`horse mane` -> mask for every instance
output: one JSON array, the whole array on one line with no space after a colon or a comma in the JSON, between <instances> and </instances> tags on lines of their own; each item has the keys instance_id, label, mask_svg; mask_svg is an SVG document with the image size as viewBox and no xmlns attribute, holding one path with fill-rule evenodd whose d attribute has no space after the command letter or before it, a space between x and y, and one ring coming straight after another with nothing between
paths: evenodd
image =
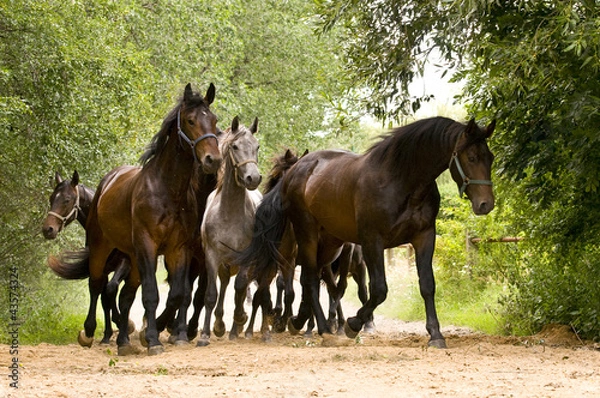
<instances>
[{"instance_id":1,"label":"horse mane","mask_svg":"<svg viewBox=\"0 0 600 398\"><path fill-rule=\"evenodd\" d=\"M143 154L139 157L139 163L143 166L147 164L152 159L159 156L169 140L169 135L173 125L176 123L177 117L180 110L185 105L188 108L196 108L202 106L210 107L209 106L198 92L193 92L192 97L184 104L184 96L180 97L177 104L168 114L165 118L158 133L154 135Z\"/></svg>"},{"instance_id":2,"label":"horse mane","mask_svg":"<svg viewBox=\"0 0 600 398\"><path fill-rule=\"evenodd\" d=\"M406 174L407 169L419 169L422 162L432 162L432 156L423 156L423 152L433 155L453 150L459 135L465 129L465 125L445 117L435 117L417 121L408 125L396 128L382 136L382 140L371 146L366 153L374 163L385 169L389 170L396 177Z\"/></svg>"},{"instance_id":3,"label":"horse mane","mask_svg":"<svg viewBox=\"0 0 600 398\"><path fill-rule=\"evenodd\" d=\"M277 184L288 170L299 160L298 156L294 154L288 149L283 155L276 156L273 160L274 165L270 171L267 179L263 193L266 194L270 192ZM301 157L307 154L308 152L307 150Z\"/></svg>"}]
</instances>

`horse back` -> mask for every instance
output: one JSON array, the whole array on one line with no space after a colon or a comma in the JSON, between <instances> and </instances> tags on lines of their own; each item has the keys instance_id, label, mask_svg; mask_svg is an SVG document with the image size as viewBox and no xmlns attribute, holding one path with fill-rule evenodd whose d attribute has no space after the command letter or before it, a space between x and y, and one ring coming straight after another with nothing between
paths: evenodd
<instances>
[{"instance_id":1,"label":"horse back","mask_svg":"<svg viewBox=\"0 0 600 398\"><path fill-rule=\"evenodd\" d=\"M105 239L113 242L116 247L125 252L129 252L131 248L131 227L132 223L131 206L131 192L140 173L141 168L132 166L122 166L112 170L101 180L93 200L87 225L91 238L94 239L100 235Z\"/></svg>"}]
</instances>

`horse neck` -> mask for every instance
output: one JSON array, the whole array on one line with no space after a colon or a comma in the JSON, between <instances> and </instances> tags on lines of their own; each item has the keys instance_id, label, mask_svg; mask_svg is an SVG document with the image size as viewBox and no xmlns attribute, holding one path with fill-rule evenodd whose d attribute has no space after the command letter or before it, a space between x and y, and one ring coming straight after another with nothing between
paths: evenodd
<instances>
[{"instance_id":1,"label":"horse neck","mask_svg":"<svg viewBox=\"0 0 600 398\"><path fill-rule=\"evenodd\" d=\"M426 145L426 150L415 151L410 161L398 166L397 164L393 172L402 183L403 188L410 191L434 184L437 178L449 167L449 163L457 140L462 130L457 130L450 127L439 136L439 139L433 140ZM415 171L411 172L401 171L407 167Z\"/></svg>"},{"instance_id":2,"label":"horse neck","mask_svg":"<svg viewBox=\"0 0 600 398\"><path fill-rule=\"evenodd\" d=\"M245 203L247 195L247 189L238 185L235 177L236 173L235 168L231 160L228 156L224 167L220 190L221 200L222 205L232 209L238 209L243 208L243 204Z\"/></svg>"},{"instance_id":3,"label":"horse neck","mask_svg":"<svg viewBox=\"0 0 600 398\"><path fill-rule=\"evenodd\" d=\"M153 158L143 167L142 172L151 178L162 183L165 188L164 191L172 203L179 205L181 200L185 200L193 174L194 160L191 152L185 153L185 149L180 146L178 138L173 138L176 134L172 134L164 149L160 154Z\"/></svg>"},{"instance_id":4,"label":"horse neck","mask_svg":"<svg viewBox=\"0 0 600 398\"><path fill-rule=\"evenodd\" d=\"M85 229L87 220L92 203L95 192L91 189L80 183L77 187L79 191L79 210L77 214L77 220Z\"/></svg>"}]
</instances>

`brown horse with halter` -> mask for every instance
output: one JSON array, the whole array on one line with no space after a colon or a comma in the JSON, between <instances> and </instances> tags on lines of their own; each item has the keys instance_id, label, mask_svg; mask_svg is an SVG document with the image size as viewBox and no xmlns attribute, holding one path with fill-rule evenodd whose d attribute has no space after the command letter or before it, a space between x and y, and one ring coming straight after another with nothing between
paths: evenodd
<instances>
[{"instance_id":1,"label":"brown horse with halter","mask_svg":"<svg viewBox=\"0 0 600 398\"><path fill-rule=\"evenodd\" d=\"M465 193L471 202L474 214L488 214L495 207L491 178L491 166L493 158L486 141L491 135L495 126L494 121L483 130L472 120L466 125L447 118L437 117L415 122L394 130L362 155L344 151L326 150L311 152L296 163L269 194L265 195L257 211L253 241L237 261L254 261L258 267L275 265L280 255L276 250L288 223L292 224L298 246L297 262L302 268L302 300L298 314L287 326L293 332L299 331L312 314L316 317L319 334L332 334L319 302L319 283L323 265L331 263L339 253L345 241L361 244L369 276L370 297L354 316L347 320L345 329L347 337L355 337L372 317L374 309L385 300L388 291L384 263L384 249L411 242L415 250L420 290L425 303L426 315L426 328L430 335L429 345L446 348L445 339L441 333L434 300L435 286L432 264L436 234L435 223L441 199L435 179L448 167L461 195Z\"/></svg>"},{"instance_id":2,"label":"brown horse with halter","mask_svg":"<svg viewBox=\"0 0 600 398\"><path fill-rule=\"evenodd\" d=\"M42 227L43 236L47 239L55 239L59 232L76 219L85 230L88 216L95 192L93 189L79 183L79 172L75 171L70 179L63 179L59 172L55 172L55 179L56 185L50 197L50 209ZM127 275L130 269L129 259L123 255L113 255L110 260L117 262L108 266L115 269L113 276L102 293L101 298L104 313L105 329L101 344L108 344L113 333L111 321L118 324L120 315L116 303L116 298L119 285ZM129 335L135 330L135 324L129 319L128 324ZM92 342L84 340L79 341L84 345Z\"/></svg>"},{"instance_id":3,"label":"brown horse with halter","mask_svg":"<svg viewBox=\"0 0 600 398\"><path fill-rule=\"evenodd\" d=\"M66 257L67 262L52 258L49 264L53 269L63 269L58 273L81 272L82 268L88 267L91 302L87 318L84 324L86 338L93 338L96 325L95 315L98 296L102 291L111 270L106 268L107 260L116 248L131 259L131 270L119 297L121 316L117 340L119 356L134 352L126 332L129 313L138 285L142 285L142 297L147 323L145 335L149 355L159 354L165 349L159 340L156 321L156 308L158 304L158 288L156 278L157 257L162 254L169 274L170 287L167 319L171 318L191 292L188 276L193 243L199 222L195 191L199 179L195 179L196 168L201 168L203 173L216 173L222 160L217 141L216 117L209 108L215 97L215 87L211 84L204 98L194 92L188 83L180 101L165 119L159 132L154 136L148 149L141 157L142 168L131 170L118 169L110 173L102 181L94 199L87 224L87 250ZM177 327L185 330L185 313L181 310L177 320Z\"/></svg>"}]
</instances>

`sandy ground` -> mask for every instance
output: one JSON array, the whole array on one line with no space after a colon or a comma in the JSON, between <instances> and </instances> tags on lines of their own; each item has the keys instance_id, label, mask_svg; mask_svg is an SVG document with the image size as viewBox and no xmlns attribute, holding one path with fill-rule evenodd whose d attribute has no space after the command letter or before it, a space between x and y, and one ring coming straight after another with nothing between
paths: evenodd
<instances>
[{"instance_id":1,"label":"sandy ground","mask_svg":"<svg viewBox=\"0 0 600 398\"><path fill-rule=\"evenodd\" d=\"M569 328L555 325L537 335L526 338L510 338L484 335L453 327L443 329L449 348L444 350L428 348L423 323L407 323L380 317L376 320L378 332L372 335L362 334L356 339L339 338L335 347L325 347L320 337L291 336L288 332L274 335L271 343L264 343L257 332L252 339L212 338L212 343L207 347L168 345L166 333L160 336L167 348L162 355L148 357L134 334L134 343L143 353L128 357L118 357L116 343L103 346L95 343L92 348L83 348L75 344L60 346L45 344L19 347L19 389L10 388L9 365L12 357L7 346L0 346L0 361L6 375L0 386L0 397L110 397L124 394L128 396L217 397L529 397L600 397L600 345L581 342Z\"/></svg>"}]
</instances>

